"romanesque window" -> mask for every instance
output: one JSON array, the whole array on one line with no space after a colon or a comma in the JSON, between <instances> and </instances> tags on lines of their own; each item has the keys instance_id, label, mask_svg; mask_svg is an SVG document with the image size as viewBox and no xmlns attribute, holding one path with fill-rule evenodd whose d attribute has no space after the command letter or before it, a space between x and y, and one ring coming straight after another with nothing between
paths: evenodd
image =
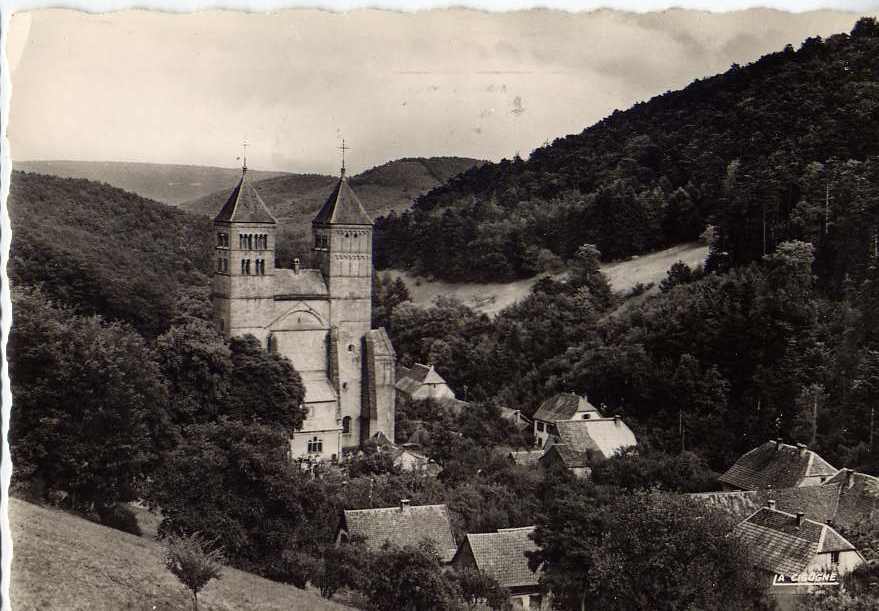
<instances>
[{"instance_id":1,"label":"romanesque window","mask_svg":"<svg viewBox=\"0 0 879 611\"><path fill-rule=\"evenodd\" d=\"M223 272L228 272L228 259L224 258L223 261Z\"/></svg>"},{"instance_id":2,"label":"romanesque window","mask_svg":"<svg viewBox=\"0 0 879 611\"><path fill-rule=\"evenodd\" d=\"M244 272L248 275L250 275L251 271L251 263L250 259L246 259L246 272Z\"/></svg>"},{"instance_id":3,"label":"romanesque window","mask_svg":"<svg viewBox=\"0 0 879 611\"><path fill-rule=\"evenodd\" d=\"M349 434L351 431L351 416L345 416L342 420L342 434Z\"/></svg>"},{"instance_id":4,"label":"romanesque window","mask_svg":"<svg viewBox=\"0 0 879 611\"><path fill-rule=\"evenodd\" d=\"M307 452L311 454L318 454L322 453L322 440L315 436L315 437L307 442Z\"/></svg>"},{"instance_id":5,"label":"romanesque window","mask_svg":"<svg viewBox=\"0 0 879 611\"><path fill-rule=\"evenodd\" d=\"M246 274L246 260L242 259L241 262L241 273L242 275Z\"/></svg>"},{"instance_id":6,"label":"romanesque window","mask_svg":"<svg viewBox=\"0 0 879 611\"><path fill-rule=\"evenodd\" d=\"M242 249L244 248L244 236L243 234L239 234L239 248Z\"/></svg>"},{"instance_id":7,"label":"romanesque window","mask_svg":"<svg viewBox=\"0 0 879 611\"><path fill-rule=\"evenodd\" d=\"M218 258L217 261L217 270L218 272L222 272L223 260L222 258Z\"/></svg>"}]
</instances>

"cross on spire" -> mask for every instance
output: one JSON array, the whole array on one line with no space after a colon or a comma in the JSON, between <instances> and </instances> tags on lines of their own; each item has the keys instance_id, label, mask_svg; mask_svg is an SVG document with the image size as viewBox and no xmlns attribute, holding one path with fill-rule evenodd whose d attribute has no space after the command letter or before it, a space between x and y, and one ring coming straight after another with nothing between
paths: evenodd
<instances>
[{"instance_id":1,"label":"cross on spire","mask_svg":"<svg viewBox=\"0 0 879 611\"><path fill-rule=\"evenodd\" d=\"M344 176L345 174L345 150L352 150L345 145L345 141L343 137L341 146L337 147L341 152L341 175Z\"/></svg>"},{"instance_id":2,"label":"cross on spire","mask_svg":"<svg viewBox=\"0 0 879 611\"><path fill-rule=\"evenodd\" d=\"M242 169L243 173L246 173L247 169L246 158L246 149L248 145L246 139L245 139L242 144L243 154L242 152L243 158L243 164Z\"/></svg>"}]
</instances>

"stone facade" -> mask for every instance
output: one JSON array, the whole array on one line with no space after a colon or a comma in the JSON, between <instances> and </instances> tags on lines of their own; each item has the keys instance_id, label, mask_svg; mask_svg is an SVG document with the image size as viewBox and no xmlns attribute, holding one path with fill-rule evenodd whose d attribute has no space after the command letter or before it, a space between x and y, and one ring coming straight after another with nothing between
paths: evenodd
<instances>
[{"instance_id":1,"label":"stone facade","mask_svg":"<svg viewBox=\"0 0 879 611\"><path fill-rule=\"evenodd\" d=\"M213 282L214 315L220 329L228 336L252 334L269 350L287 357L301 375L306 391L304 403L308 413L302 428L291 438L291 456L333 459L379 432L394 440L394 412L395 354L384 329L371 330L372 252L373 224L342 173L337 186L311 225L319 269L276 269L274 257L277 224L248 180L245 170L239 183L214 221L216 236L216 269Z\"/></svg>"}]
</instances>

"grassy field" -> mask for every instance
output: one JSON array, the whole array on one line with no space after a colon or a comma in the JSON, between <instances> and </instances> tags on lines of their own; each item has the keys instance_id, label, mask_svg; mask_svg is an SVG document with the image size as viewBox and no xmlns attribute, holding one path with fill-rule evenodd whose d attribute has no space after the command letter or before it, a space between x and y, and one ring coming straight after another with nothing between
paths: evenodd
<instances>
[{"instance_id":1,"label":"grassy field","mask_svg":"<svg viewBox=\"0 0 879 611\"><path fill-rule=\"evenodd\" d=\"M538 278L533 278L505 283L451 283L420 278L404 272L389 270L392 276L401 276L408 288L415 303L419 305L428 305L439 295L454 297L477 310L490 314L494 314L517 301L528 294ZM692 267L702 264L707 254L707 247L699 243L690 243L623 261L610 263L602 266L602 270L607 276L615 292L625 292L639 284L658 283L666 277L667 270L679 260Z\"/></svg>"},{"instance_id":2,"label":"grassy field","mask_svg":"<svg viewBox=\"0 0 879 611\"><path fill-rule=\"evenodd\" d=\"M60 511L37 506L17 499L10 499L9 514L13 538L13 568L11 586L11 607L16 610L150 610L191 609L188 591L163 567L160 545L148 538L142 538L101 526ZM339 610L348 608L322 599L314 591L304 591L232 569L226 568L220 580L211 582L199 596L201 610L279 610L306 611Z\"/></svg>"}]
</instances>

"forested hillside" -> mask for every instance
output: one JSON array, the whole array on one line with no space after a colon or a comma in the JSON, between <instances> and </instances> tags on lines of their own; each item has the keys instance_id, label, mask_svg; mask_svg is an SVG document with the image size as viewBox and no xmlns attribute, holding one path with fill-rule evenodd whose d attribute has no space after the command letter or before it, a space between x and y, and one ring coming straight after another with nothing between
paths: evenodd
<instances>
[{"instance_id":1,"label":"forested hillside","mask_svg":"<svg viewBox=\"0 0 879 611\"><path fill-rule=\"evenodd\" d=\"M156 336L166 329L174 315L175 303L184 287L206 286L209 280L213 242L211 225L204 219L110 186L86 180L13 172L8 203L13 231L9 277L14 286L40 285L47 296L84 314L100 314L108 319L128 322L146 336Z\"/></svg>"},{"instance_id":2,"label":"forested hillside","mask_svg":"<svg viewBox=\"0 0 879 611\"><path fill-rule=\"evenodd\" d=\"M556 256L569 260L581 243L595 243L606 260L625 257L696 238L709 223L719 228L718 248L734 265L754 260L789 238L813 241L818 248L818 271L824 279L836 282L863 263L877 219L875 207L867 205L873 195L875 155L879 154L879 34L873 20L861 20L850 35L807 39L797 51L791 46L747 66L733 65L726 73L697 81L681 91L670 92L610 116L581 133L564 137L534 151L527 160L517 158L475 168L421 197L411 212L390 215L377 225L382 232L377 260L381 267L405 268L449 280L497 280L534 275Z\"/></svg>"},{"instance_id":3,"label":"forested hillside","mask_svg":"<svg viewBox=\"0 0 879 611\"><path fill-rule=\"evenodd\" d=\"M406 210L415 198L444 183L451 178L482 163L473 159L453 157L434 157L430 158L407 158L388 162L350 178L350 182L370 215L374 217L394 211ZM291 266L294 256L306 261L311 252L311 220L326 200L338 177L315 174L308 175L290 174L268 179L254 181L254 185L262 198L282 224L277 255L280 265ZM182 208L188 211L213 217L222 207L234 185L232 180L228 186L208 196L182 204Z\"/></svg>"}]
</instances>

